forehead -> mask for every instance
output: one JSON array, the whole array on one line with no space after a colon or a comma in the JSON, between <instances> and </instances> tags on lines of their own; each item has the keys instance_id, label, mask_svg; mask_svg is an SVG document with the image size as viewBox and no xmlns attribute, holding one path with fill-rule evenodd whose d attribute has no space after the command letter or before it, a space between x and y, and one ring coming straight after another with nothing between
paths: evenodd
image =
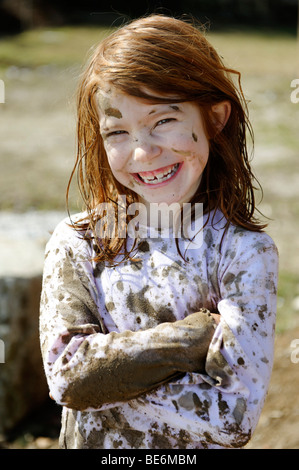
<instances>
[{"instance_id":1,"label":"forehead","mask_svg":"<svg viewBox=\"0 0 299 470\"><path fill-rule=\"evenodd\" d=\"M101 90L97 93L98 103L99 109L101 113L108 116L111 115L111 108L115 109L120 107L124 108L133 106L144 106L149 105L149 103L141 99L127 94L114 88L111 88L106 90Z\"/></svg>"},{"instance_id":2,"label":"forehead","mask_svg":"<svg viewBox=\"0 0 299 470\"><path fill-rule=\"evenodd\" d=\"M101 111L105 111L106 108L110 106L112 102L117 102L119 105L133 103L140 106L150 107L151 106L160 106L167 105L171 103L174 104L178 102L181 103L182 101L177 94L171 93L168 95L158 93L145 87L141 88L140 92L144 93L144 97L140 96L134 96L124 92L113 86L107 86L98 90L97 95L98 104Z\"/></svg>"},{"instance_id":3,"label":"forehead","mask_svg":"<svg viewBox=\"0 0 299 470\"><path fill-rule=\"evenodd\" d=\"M115 88L111 87L106 89L102 89L98 91L97 96L100 117L101 121L119 121L124 117L130 115L134 116L135 119L153 116L162 112L168 111L171 112L181 112L185 108L187 103L181 102L176 104L177 97L170 95L168 100L155 103L152 101L142 98L129 95Z\"/></svg>"}]
</instances>

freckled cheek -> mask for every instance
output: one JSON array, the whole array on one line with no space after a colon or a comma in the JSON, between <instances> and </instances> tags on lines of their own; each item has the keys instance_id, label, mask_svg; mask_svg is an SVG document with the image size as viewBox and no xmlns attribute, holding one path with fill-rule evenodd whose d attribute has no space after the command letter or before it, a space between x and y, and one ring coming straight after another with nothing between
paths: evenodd
<instances>
[{"instance_id":1,"label":"freckled cheek","mask_svg":"<svg viewBox=\"0 0 299 470\"><path fill-rule=\"evenodd\" d=\"M133 163L131 160L131 147L123 143L113 146L105 145L105 149L108 160L110 166L113 171L122 172L130 172L130 168L131 168Z\"/></svg>"},{"instance_id":2,"label":"freckled cheek","mask_svg":"<svg viewBox=\"0 0 299 470\"><path fill-rule=\"evenodd\" d=\"M198 148L198 146L197 145L192 152L192 156L186 158L186 161L188 161L188 166L194 177L201 175L207 163L209 156L209 151L208 147Z\"/></svg>"},{"instance_id":3,"label":"freckled cheek","mask_svg":"<svg viewBox=\"0 0 299 470\"><path fill-rule=\"evenodd\" d=\"M122 155L116 154L111 154L107 155L110 168L113 175L117 181L127 187L133 188L134 183L132 175L128 174L130 173L129 164L125 166L125 160Z\"/></svg>"},{"instance_id":4,"label":"freckled cheek","mask_svg":"<svg viewBox=\"0 0 299 470\"><path fill-rule=\"evenodd\" d=\"M194 138L194 132L190 132L190 128L184 132L174 135L172 139L167 143L173 148L180 149L186 151L184 152L190 151L190 154L194 155L196 154L205 153L208 149L208 143L205 138L198 133L196 136L196 141Z\"/></svg>"},{"instance_id":5,"label":"freckled cheek","mask_svg":"<svg viewBox=\"0 0 299 470\"><path fill-rule=\"evenodd\" d=\"M199 162L200 162L201 166L205 166L209 156L209 147L208 142L203 141L201 142L196 142L189 140L189 144L188 146L188 142L185 147L187 151L191 152L189 157L186 153L186 159L190 162L196 167L197 167Z\"/></svg>"},{"instance_id":6,"label":"freckled cheek","mask_svg":"<svg viewBox=\"0 0 299 470\"><path fill-rule=\"evenodd\" d=\"M198 134L197 140L192 139L192 145L193 149L194 149L192 153L196 155L200 158L200 160L204 161L208 158L209 154L209 143L206 137L203 135Z\"/></svg>"},{"instance_id":7,"label":"freckled cheek","mask_svg":"<svg viewBox=\"0 0 299 470\"><path fill-rule=\"evenodd\" d=\"M122 170L124 166L125 160L123 157L122 153L113 149L106 149L106 152L108 160L110 167L113 172L118 172Z\"/></svg>"},{"instance_id":8,"label":"freckled cheek","mask_svg":"<svg viewBox=\"0 0 299 470\"><path fill-rule=\"evenodd\" d=\"M167 141L167 146L168 146L181 149L185 149L187 150L193 147L194 142L190 138L189 132L185 131L187 132L176 133L172 133L172 135L168 136Z\"/></svg>"},{"instance_id":9,"label":"freckled cheek","mask_svg":"<svg viewBox=\"0 0 299 470\"><path fill-rule=\"evenodd\" d=\"M209 157L209 146L207 142L206 144L202 146L198 153L199 158L200 162L204 165L206 164Z\"/></svg>"}]
</instances>

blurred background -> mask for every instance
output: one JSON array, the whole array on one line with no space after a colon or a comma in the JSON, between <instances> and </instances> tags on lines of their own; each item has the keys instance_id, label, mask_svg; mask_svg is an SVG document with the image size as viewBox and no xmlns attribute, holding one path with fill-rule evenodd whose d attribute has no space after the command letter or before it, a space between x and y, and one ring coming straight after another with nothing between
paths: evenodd
<instances>
[{"instance_id":1,"label":"blurred background","mask_svg":"<svg viewBox=\"0 0 299 470\"><path fill-rule=\"evenodd\" d=\"M299 79L298 0L189 0L145 1L141 2L108 0L63 1L37 0L0 0L0 257L0 448L56 448L60 425L60 408L49 400L41 363L38 339L38 310L44 250L45 244L56 224L66 215L65 192L75 159L75 93L81 71L93 48L104 36L129 19L153 12L174 15L191 15L207 26L207 36L228 65L241 71L244 94L249 104L249 111L255 134L253 169L263 188L264 194L257 193L258 206L268 221L268 232L274 239L280 252L277 329L274 368L268 396L257 430L247 448L299 448L299 354L294 347L299 343ZM72 213L82 209L76 187L72 187L70 205Z\"/></svg>"}]
</instances>

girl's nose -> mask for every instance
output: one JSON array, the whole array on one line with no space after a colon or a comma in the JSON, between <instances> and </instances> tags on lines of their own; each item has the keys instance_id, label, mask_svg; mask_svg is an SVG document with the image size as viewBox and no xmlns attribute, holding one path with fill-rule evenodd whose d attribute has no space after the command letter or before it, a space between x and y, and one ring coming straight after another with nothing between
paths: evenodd
<instances>
[{"instance_id":1,"label":"girl's nose","mask_svg":"<svg viewBox=\"0 0 299 470\"><path fill-rule=\"evenodd\" d=\"M153 142L147 141L145 140L139 141L138 140L134 142L134 150L133 152L135 161L144 162L151 160L155 158L161 154L161 149L158 145Z\"/></svg>"}]
</instances>

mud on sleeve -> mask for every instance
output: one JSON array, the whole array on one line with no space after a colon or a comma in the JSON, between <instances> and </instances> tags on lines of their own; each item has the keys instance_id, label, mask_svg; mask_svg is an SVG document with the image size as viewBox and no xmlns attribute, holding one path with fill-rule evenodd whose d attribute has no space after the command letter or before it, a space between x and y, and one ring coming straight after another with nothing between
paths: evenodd
<instances>
[{"instance_id":1,"label":"mud on sleeve","mask_svg":"<svg viewBox=\"0 0 299 470\"><path fill-rule=\"evenodd\" d=\"M63 243L57 244L56 234L48 244L44 269L43 286L41 300L40 329L41 345L45 371L52 397L61 404L77 410L98 409L107 404L113 404L131 399L158 386L179 373L197 370L203 371L206 354L215 329L215 323L209 312L205 310L191 315L185 319L172 323L165 323L151 329L137 332L125 331L121 333L112 332L105 335L105 329L92 294L92 282L84 268L86 257L79 253L74 256L74 246L66 248Z\"/></svg>"},{"instance_id":2,"label":"mud on sleeve","mask_svg":"<svg viewBox=\"0 0 299 470\"><path fill-rule=\"evenodd\" d=\"M199 439L208 444L213 444L229 447L242 447L248 442L257 424L266 395L272 369L276 305L276 293L278 260L276 247L267 236L262 235L260 241L256 242L250 238L250 242L243 241L240 245L236 244L235 260L230 254L219 267L219 284L222 297L217 306L221 317L208 351L205 367L205 373L192 373L171 381L152 392L129 403L129 407L136 413L152 418L153 427L160 429L160 422L172 428L172 436L179 436L182 428L194 438Z\"/></svg>"}]
</instances>

